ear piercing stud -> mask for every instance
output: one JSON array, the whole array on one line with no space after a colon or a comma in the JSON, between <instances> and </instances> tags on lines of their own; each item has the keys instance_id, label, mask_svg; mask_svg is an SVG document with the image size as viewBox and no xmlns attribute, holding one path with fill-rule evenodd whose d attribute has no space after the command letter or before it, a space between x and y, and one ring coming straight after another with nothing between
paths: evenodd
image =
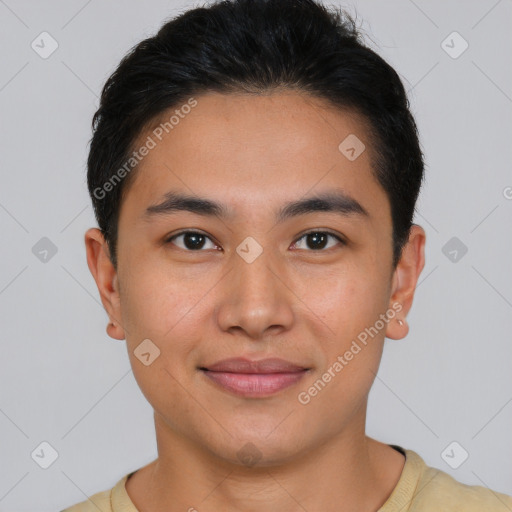
<instances>
[{"instance_id":1,"label":"ear piercing stud","mask_svg":"<svg viewBox=\"0 0 512 512\"><path fill-rule=\"evenodd\" d=\"M400 319L397 320L399 325L402 326L404 325L404 322Z\"/></svg>"}]
</instances>

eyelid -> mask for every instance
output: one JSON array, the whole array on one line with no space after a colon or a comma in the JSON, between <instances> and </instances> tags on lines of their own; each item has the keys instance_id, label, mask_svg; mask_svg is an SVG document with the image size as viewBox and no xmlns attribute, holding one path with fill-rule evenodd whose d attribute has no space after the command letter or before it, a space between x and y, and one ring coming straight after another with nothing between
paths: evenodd
<instances>
[{"instance_id":1,"label":"eyelid","mask_svg":"<svg viewBox=\"0 0 512 512\"><path fill-rule=\"evenodd\" d=\"M334 238L338 241L341 246L345 246L348 244L343 237L339 234L328 229L324 228L316 228L314 229L310 229L298 236L291 246L296 245L299 241L305 237L310 234L316 233L320 233L332 236ZM331 247L327 249L313 250L306 250L306 252L313 253L329 253L332 249L336 249L336 247Z\"/></svg>"},{"instance_id":2,"label":"eyelid","mask_svg":"<svg viewBox=\"0 0 512 512\"><path fill-rule=\"evenodd\" d=\"M314 229L310 229L299 235L294 243L309 234L316 233L322 233L330 235L337 239L341 242L345 244L347 243L341 234L338 233L327 228L316 228Z\"/></svg>"},{"instance_id":3,"label":"eyelid","mask_svg":"<svg viewBox=\"0 0 512 512\"><path fill-rule=\"evenodd\" d=\"M191 228L187 229L184 229L165 238L164 244L168 244L172 242L176 238L182 235L187 234L195 234L203 236L211 241L214 245L220 246L214 238L202 231ZM200 250L196 251L187 250L187 252L205 252Z\"/></svg>"}]
</instances>

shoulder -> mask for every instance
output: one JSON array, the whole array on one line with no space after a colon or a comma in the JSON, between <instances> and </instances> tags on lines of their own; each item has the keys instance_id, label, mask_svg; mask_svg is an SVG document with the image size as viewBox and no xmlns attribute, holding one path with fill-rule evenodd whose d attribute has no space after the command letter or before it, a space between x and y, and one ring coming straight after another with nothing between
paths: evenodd
<instances>
[{"instance_id":1,"label":"shoulder","mask_svg":"<svg viewBox=\"0 0 512 512\"><path fill-rule=\"evenodd\" d=\"M479 512L483 511L490 512L510 512L512 508L512 497L479 485L469 485L461 483L445 472L436 468L427 466L421 457L416 453L410 450L406 450L408 458L416 463L418 474L417 484L412 495L410 512L444 511L455 512Z\"/></svg>"},{"instance_id":2,"label":"shoulder","mask_svg":"<svg viewBox=\"0 0 512 512\"><path fill-rule=\"evenodd\" d=\"M112 504L112 497L116 492L116 490L123 489L124 491L124 485L128 475L128 473L118 481L113 488L106 490L100 491L81 502L75 504L59 512L113 512L114 510ZM118 508L115 508L115 512L118 512ZM119 512L124 512L122 508Z\"/></svg>"},{"instance_id":3,"label":"shoulder","mask_svg":"<svg viewBox=\"0 0 512 512\"><path fill-rule=\"evenodd\" d=\"M113 512L110 503L110 490L104 490L106 491L99 492L91 496L86 500L79 503L73 505L61 511L62 512Z\"/></svg>"}]
</instances>

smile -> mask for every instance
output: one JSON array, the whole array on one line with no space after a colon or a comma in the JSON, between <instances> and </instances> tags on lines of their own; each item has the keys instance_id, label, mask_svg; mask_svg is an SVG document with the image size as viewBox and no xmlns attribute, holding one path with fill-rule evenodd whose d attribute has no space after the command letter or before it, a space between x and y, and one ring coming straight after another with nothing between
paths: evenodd
<instances>
[{"instance_id":1,"label":"smile","mask_svg":"<svg viewBox=\"0 0 512 512\"><path fill-rule=\"evenodd\" d=\"M239 396L258 398L272 395L299 382L309 369L278 359L268 359L260 361L250 361L240 358L221 361L215 364L199 368L207 378L222 389Z\"/></svg>"}]
</instances>

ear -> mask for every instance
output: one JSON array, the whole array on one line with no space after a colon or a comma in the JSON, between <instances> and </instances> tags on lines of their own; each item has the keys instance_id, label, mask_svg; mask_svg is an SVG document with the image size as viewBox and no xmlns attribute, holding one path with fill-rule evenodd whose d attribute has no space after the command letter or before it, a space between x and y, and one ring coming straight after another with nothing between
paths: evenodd
<instances>
[{"instance_id":1,"label":"ear","mask_svg":"<svg viewBox=\"0 0 512 512\"><path fill-rule=\"evenodd\" d=\"M390 309L397 311L395 318L387 324L386 337L392 339L401 339L407 336L409 331L409 327L406 321L406 317L412 305L415 291L418 279L425 265L425 258L424 251L426 239L426 235L424 230L420 225L413 224L411 227L407 244L404 246L401 258L394 272L392 280L392 290L389 305ZM398 304L402 306L398 312ZM403 326L397 321L402 320Z\"/></svg>"},{"instance_id":2,"label":"ear","mask_svg":"<svg viewBox=\"0 0 512 512\"><path fill-rule=\"evenodd\" d=\"M89 228L85 234L85 241L87 260L88 266L94 278L99 291L101 300L110 320L106 330L108 335L115 339L121 340L125 338L124 330L122 326L122 322L117 272L114 267L110 259L110 254L107 243L104 238L101 232L98 228Z\"/></svg>"}]
</instances>

